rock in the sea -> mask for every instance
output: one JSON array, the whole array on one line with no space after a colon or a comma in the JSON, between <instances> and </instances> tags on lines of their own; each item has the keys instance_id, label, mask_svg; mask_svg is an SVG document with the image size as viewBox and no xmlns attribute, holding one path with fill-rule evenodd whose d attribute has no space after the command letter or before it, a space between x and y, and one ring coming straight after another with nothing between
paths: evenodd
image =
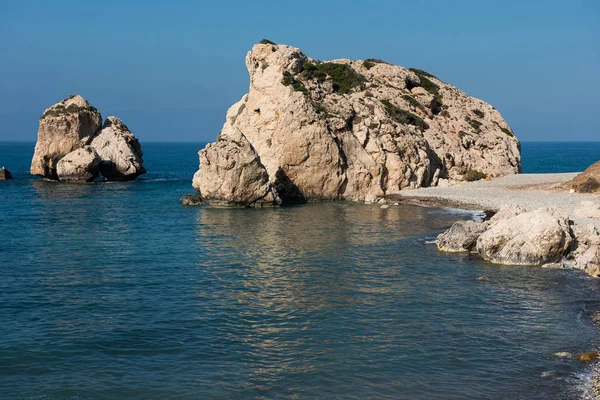
<instances>
[{"instance_id":1,"label":"rock in the sea","mask_svg":"<svg viewBox=\"0 0 600 400\"><path fill-rule=\"evenodd\" d=\"M452 225L450 229L438 236L437 241L437 246L440 251L451 252L462 252L475 250L477 240L481 234L485 231L487 224L483 223L479 223L472 221L458 221Z\"/></svg>"},{"instance_id":2,"label":"rock in the sea","mask_svg":"<svg viewBox=\"0 0 600 400\"><path fill-rule=\"evenodd\" d=\"M181 199L182 204L188 206L195 206L204 204L204 200L203 199L200 195L196 194L185 194Z\"/></svg>"},{"instance_id":3,"label":"rock in the sea","mask_svg":"<svg viewBox=\"0 0 600 400\"><path fill-rule=\"evenodd\" d=\"M99 176L101 159L96 152L91 146L83 146L85 147L72 151L58 161L56 168L58 178L60 181L81 182L90 182L94 180Z\"/></svg>"},{"instance_id":4,"label":"rock in the sea","mask_svg":"<svg viewBox=\"0 0 600 400\"><path fill-rule=\"evenodd\" d=\"M261 199L270 204L302 201L343 199L361 201L377 198L402 189L425 186L460 179L470 170L494 177L520 172L520 145L507 123L494 107L478 99L473 98L423 71L395 66L378 60L354 61L343 59L326 62L311 59L298 49L286 45L258 44L247 54L246 63L250 76L250 91L229 110L225 124L216 143L210 144L200 152L200 168L194 179L194 187L199 190L204 198L231 204L250 205ZM250 185L241 189L240 184Z\"/></svg>"},{"instance_id":5,"label":"rock in the sea","mask_svg":"<svg viewBox=\"0 0 600 400\"><path fill-rule=\"evenodd\" d=\"M12 175L8 169L7 170L4 166L0 168L0 180L5 180L12 179Z\"/></svg>"},{"instance_id":6,"label":"rock in the sea","mask_svg":"<svg viewBox=\"0 0 600 400\"><path fill-rule=\"evenodd\" d=\"M485 259L495 263L519 265L541 265L560 261L567 252L573 240L568 220L562 216L557 216L549 209L540 209L530 212L524 212L508 218L498 220L479 236L476 247L479 254Z\"/></svg>"},{"instance_id":7,"label":"rock in the sea","mask_svg":"<svg viewBox=\"0 0 600 400\"><path fill-rule=\"evenodd\" d=\"M115 117L108 117L103 126L100 113L79 95L73 95L68 98L46 109L40 121L36 146L30 169L30 173L52 180L73 180L77 181L94 179L98 176L91 164L86 164L91 153L74 152L87 146L91 146L101 161L100 172L109 180L132 180L146 171L143 165L143 154L139 142L122 121ZM58 174L57 167L58 163L69 154L62 166L62 173ZM77 169L73 170L71 165L77 165ZM81 173L85 170L90 173ZM95 174L94 178L90 177Z\"/></svg>"},{"instance_id":8,"label":"rock in the sea","mask_svg":"<svg viewBox=\"0 0 600 400\"><path fill-rule=\"evenodd\" d=\"M109 180L120 181L124 181L133 180L140 175L146 173L143 163L143 153L139 142L124 123L118 117L110 116L105 121L100 131L92 138L91 145L101 158L100 171L103 176Z\"/></svg>"},{"instance_id":9,"label":"rock in the sea","mask_svg":"<svg viewBox=\"0 0 600 400\"><path fill-rule=\"evenodd\" d=\"M600 193L600 161L598 161L585 170L584 172L578 175L572 180L565 184L567 188L575 190L576 192L585 193Z\"/></svg>"},{"instance_id":10,"label":"rock in the sea","mask_svg":"<svg viewBox=\"0 0 600 400\"><path fill-rule=\"evenodd\" d=\"M232 207L239 206L246 207L250 206L255 207L279 205L280 200L275 193L273 186L269 181L267 172L253 148L243 135L232 126L226 126L221 133L218 142L207 145L199 154L201 170L194 175L193 187L199 190L204 201L214 206ZM228 113L228 117L236 113L235 104Z\"/></svg>"},{"instance_id":11,"label":"rock in the sea","mask_svg":"<svg viewBox=\"0 0 600 400\"><path fill-rule=\"evenodd\" d=\"M596 352L590 352L586 353L582 353L577 355L577 360L584 362L592 361L598 358L599 356L600 355Z\"/></svg>"},{"instance_id":12,"label":"rock in the sea","mask_svg":"<svg viewBox=\"0 0 600 400\"><path fill-rule=\"evenodd\" d=\"M84 146L96 134L102 123L100 112L79 95L73 95L68 98L46 109L39 121L38 137L30 170L31 174L38 175L51 180L58 180L56 167L59 160L71 152Z\"/></svg>"}]
</instances>

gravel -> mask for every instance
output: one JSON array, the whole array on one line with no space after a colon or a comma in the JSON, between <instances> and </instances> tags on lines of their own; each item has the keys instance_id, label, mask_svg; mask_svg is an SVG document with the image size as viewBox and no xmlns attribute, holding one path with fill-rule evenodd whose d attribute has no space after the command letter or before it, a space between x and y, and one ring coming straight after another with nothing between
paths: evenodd
<instances>
[{"instance_id":1,"label":"gravel","mask_svg":"<svg viewBox=\"0 0 600 400\"><path fill-rule=\"evenodd\" d=\"M479 209L495 211L508 204L516 204L528 211L548 207L555 207L562 211L578 224L592 224L600 229L600 219L580 218L573 215L573 210L579 207L582 201L592 201L600 204L600 196L593 194L570 193L569 191L559 186L575 177L578 173L561 173L559 174L522 174L493 179L489 181L464 182L448 187L434 187L400 191L388 196L389 200L407 203L435 206L445 206L468 209Z\"/></svg>"}]
</instances>

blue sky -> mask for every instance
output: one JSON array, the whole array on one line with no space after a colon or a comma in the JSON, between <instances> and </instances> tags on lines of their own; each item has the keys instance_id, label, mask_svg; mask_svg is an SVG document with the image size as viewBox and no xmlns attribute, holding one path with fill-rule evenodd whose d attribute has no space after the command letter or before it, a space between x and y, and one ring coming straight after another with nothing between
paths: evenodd
<instances>
[{"instance_id":1,"label":"blue sky","mask_svg":"<svg viewBox=\"0 0 600 400\"><path fill-rule=\"evenodd\" d=\"M246 51L263 38L298 47L314 58L380 58L401 66L423 68L462 90L497 107L522 141L600 141L599 95L600 84L600 0L542 1L439 1L313 1L291 2L251 0L247 1L59 1L0 0L0 140L34 141L39 117L45 108L74 92L82 95L105 116L119 115L141 141L213 141L223 124L226 109L247 91L249 80L244 61Z\"/></svg>"}]
</instances>

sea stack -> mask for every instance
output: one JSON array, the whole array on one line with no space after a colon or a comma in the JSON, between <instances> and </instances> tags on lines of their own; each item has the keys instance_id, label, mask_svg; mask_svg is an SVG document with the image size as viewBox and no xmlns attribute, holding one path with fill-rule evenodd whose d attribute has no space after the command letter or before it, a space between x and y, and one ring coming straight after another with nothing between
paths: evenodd
<instances>
[{"instance_id":1,"label":"sea stack","mask_svg":"<svg viewBox=\"0 0 600 400\"><path fill-rule=\"evenodd\" d=\"M12 179L12 175L8 169L7 170L4 166L0 168L0 180L7 180Z\"/></svg>"},{"instance_id":2,"label":"sea stack","mask_svg":"<svg viewBox=\"0 0 600 400\"><path fill-rule=\"evenodd\" d=\"M38 175L49 180L80 182L94 181L101 173L107 180L132 180L146 171L143 165L143 154L139 142L124 124L117 117L108 117L103 125L100 112L79 95L73 95L46 109L40 120L38 137L30 170L31 174Z\"/></svg>"},{"instance_id":3,"label":"sea stack","mask_svg":"<svg viewBox=\"0 0 600 400\"><path fill-rule=\"evenodd\" d=\"M400 67L375 59L360 61L341 59L325 62L312 59L295 47L267 43L255 45L245 58L250 77L250 90L227 113L226 121L216 140L200 151L200 167L192 183L207 203L224 206L270 206L317 200L341 200L370 201L400 190L441 184L450 181L468 180L470 176L501 176L521 172L520 144L507 123L496 109L483 101L469 96L425 71Z\"/></svg>"}]
</instances>

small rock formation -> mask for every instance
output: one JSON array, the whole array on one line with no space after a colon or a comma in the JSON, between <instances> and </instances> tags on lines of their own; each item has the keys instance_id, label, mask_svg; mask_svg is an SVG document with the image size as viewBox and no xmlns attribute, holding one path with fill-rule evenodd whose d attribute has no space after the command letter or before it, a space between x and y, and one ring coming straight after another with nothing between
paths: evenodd
<instances>
[{"instance_id":1,"label":"small rock formation","mask_svg":"<svg viewBox=\"0 0 600 400\"><path fill-rule=\"evenodd\" d=\"M572 180L566 183L566 188L573 189L577 192L584 193L600 193L600 161L598 161L585 170L584 172L578 175Z\"/></svg>"},{"instance_id":2,"label":"small rock formation","mask_svg":"<svg viewBox=\"0 0 600 400\"><path fill-rule=\"evenodd\" d=\"M85 147L72 151L58 161L56 169L59 181L82 182L90 182L94 180L99 176L101 159L96 152L91 146L83 146Z\"/></svg>"},{"instance_id":3,"label":"small rock formation","mask_svg":"<svg viewBox=\"0 0 600 400\"><path fill-rule=\"evenodd\" d=\"M59 160L72 151L82 147L95 135L102 123L102 118L97 109L89 105L88 101L77 95L73 95L46 109L40 120L38 137L30 170L31 174L38 175L51 180L58 180L56 166Z\"/></svg>"},{"instance_id":4,"label":"small rock formation","mask_svg":"<svg viewBox=\"0 0 600 400\"><path fill-rule=\"evenodd\" d=\"M12 179L12 175L8 169L7 169L3 166L4 167L0 168L0 180L7 180Z\"/></svg>"},{"instance_id":5,"label":"small rock formation","mask_svg":"<svg viewBox=\"0 0 600 400\"><path fill-rule=\"evenodd\" d=\"M143 165L142 152L139 142L124 124L117 117L108 117L103 126L100 112L79 95L73 95L46 109L40 120L38 137L30 170L31 174L50 180L89 181L97 178L94 153L100 159L99 170L107 180L132 180L146 172ZM57 166L66 155L70 155L62 164L60 174ZM76 152L87 146L94 150L92 154L89 150Z\"/></svg>"},{"instance_id":6,"label":"small rock formation","mask_svg":"<svg viewBox=\"0 0 600 400\"><path fill-rule=\"evenodd\" d=\"M501 209L488 221L477 223L469 221L461 221L453 224L451 228L438 236L437 245L439 250L448 252L467 251L477 252L482 258L494 263L516 265L534 265L549 268L575 268L584 270L589 276L600 277L600 234L594 225L577 224L564 215L560 215L555 209L544 208L526 212L518 206L510 205ZM582 206L584 210L597 210L598 204L583 201ZM600 216L586 214L586 217L600 219Z\"/></svg>"},{"instance_id":7,"label":"small rock formation","mask_svg":"<svg viewBox=\"0 0 600 400\"><path fill-rule=\"evenodd\" d=\"M380 60L353 61L344 59L323 62L311 59L295 47L266 43L255 45L245 58L250 77L250 91L229 109L224 127L217 140L200 151L200 170L195 174L193 185L205 199L214 203L245 206L337 199L368 201L401 189L433 185L450 180L463 180L465 175L475 172L490 176L500 176L520 172L520 145L506 122L493 106L465 94L424 71L391 65Z\"/></svg>"},{"instance_id":8,"label":"small rock formation","mask_svg":"<svg viewBox=\"0 0 600 400\"><path fill-rule=\"evenodd\" d=\"M109 180L122 181L134 180L139 175L146 173L143 163L143 153L140 145L138 141L125 124L117 117L110 116L106 120L99 133L92 138L91 145L101 158L100 170L101 174Z\"/></svg>"},{"instance_id":9,"label":"small rock formation","mask_svg":"<svg viewBox=\"0 0 600 400\"><path fill-rule=\"evenodd\" d=\"M485 231L487 224L483 223L479 223L472 221L459 221L454 223L449 230L439 235L437 239L438 248L442 251L449 252L469 252L475 250L478 237Z\"/></svg>"},{"instance_id":10,"label":"small rock formation","mask_svg":"<svg viewBox=\"0 0 600 400\"><path fill-rule=\"evenodd\" d=\"M185 194L181 199L182 204L186 206L195 206L204 204L204 201L200 195L196 194Z\"/></svg>"}]
</instances>

